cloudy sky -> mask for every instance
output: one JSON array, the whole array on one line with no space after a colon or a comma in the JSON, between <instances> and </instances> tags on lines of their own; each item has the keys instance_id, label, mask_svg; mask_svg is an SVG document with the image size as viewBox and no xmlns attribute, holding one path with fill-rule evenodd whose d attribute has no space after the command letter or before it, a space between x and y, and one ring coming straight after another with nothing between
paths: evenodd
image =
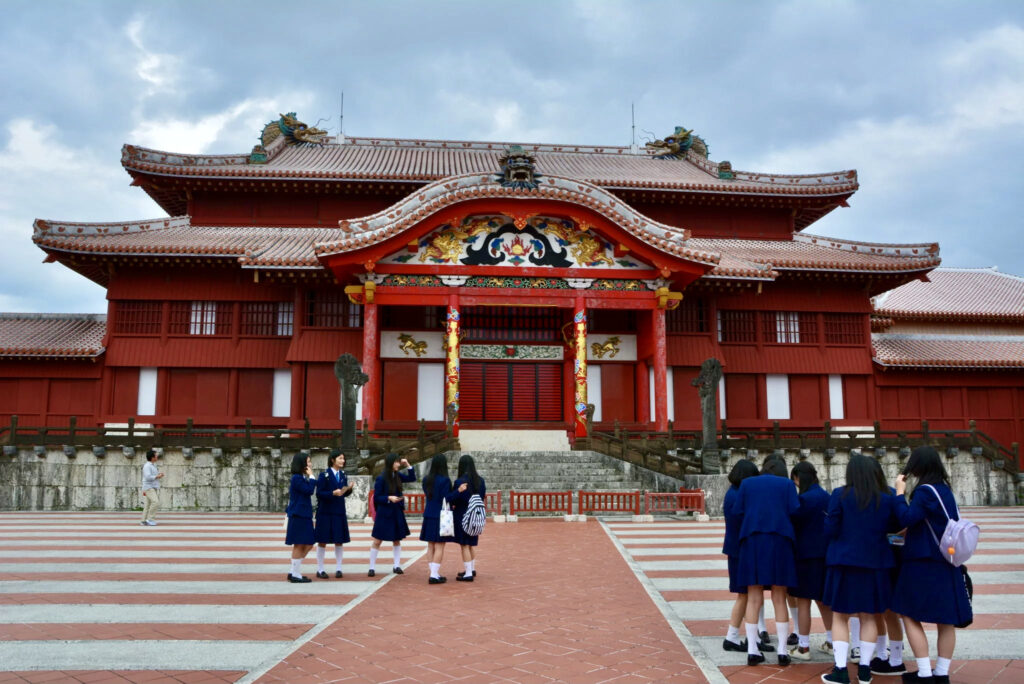
<instances>
[{"instance_id":1,"label":"cloudy sky","mask_svg":"<svg viewBox=\"0 0 1024 684\"><path fill-rule=\"evenodd\" d=\"M1015 0L958 2L849 2L821 0L802 2L660 2L603 0L494 2L266 2L260 1L65 2L4 0L5 20L0 27L0 266L0 311L105 312L104 290L57 264L41 264L44 254L31 243L32 219L107 221L151 218L164 215L119 166L123 142L178 152L235 153L249 151L264 123L292 109L307 123L338 132L339 92L345 91L345 131L348 135L611 145L630 144L630 104L635 106L638 142L684 124L708 140L712 160L730 160L738 170L809 173L856 168L862 185L848 208L834 212L809 229L819 234L878 242L939 241L945 266L989 267L1024 276L1024 3Z\"/></svg>"}]
</instances>

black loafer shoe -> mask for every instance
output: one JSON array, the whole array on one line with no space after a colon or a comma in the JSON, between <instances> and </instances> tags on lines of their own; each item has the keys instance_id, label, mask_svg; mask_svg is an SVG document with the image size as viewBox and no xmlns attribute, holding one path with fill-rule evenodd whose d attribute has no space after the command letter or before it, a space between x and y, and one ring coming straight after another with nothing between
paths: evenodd
<instances>
[{"instance_id":1,"label":"black loafer shoe","mask_svg":"<svg viewBox=\"0 0 1024 684\"><path fill-rule=\"evenodd\" d=\"M872 674L886 676L892 676L901 675L907 670L903 663L894 666L889 664L888 660L884 660L879 658L874 658L871 662L870 666Z\"/></svg>"},{"instance_id":2,"label":"black loafer shoe","mask_svg":"<svg viewBox=\"0 0 1024 684\"><path fill-rule=\"evenodd\" d=\"M799 642L799 636L795 633L791 633L787 639L787 645L792 646L797 646Z\"/></svg>"},{"instance_id":3,"label":"black loafer shoe","mask_svg":"<svg viewBox=\"0 0 1024 684\"><path fill-rule=\"evenodd\" d=\"M310 578L305 576L299 577L295 577L289 574L288 577L288 581L291 583L309 583L313 581Z\"/></svg>"},{"instance_id":4,"label":"black loafer shoe","mask_svg":"<svg viewBox=\"0 0 1024 684\"><path fill-rule=\"evenodd\" d=\"M858 667L858 679L861 684L868 684L873 680L870 665L860 664Z\"/></svg>"},{"instance_id":5,"label":"black loafer shoe","mask_svg":"<svg viewBox=\"0 0 1024 684\"><path fill-rule=\"evenodd\" d=\"M766 631L762 631L759 634L760 640L762 643L771 644L770 634Z\"/></svg>"},{"instance_id":6,"label":"black loafer shoe","mask_svg":"<svg viewBox=\"0 0 1024 684\"><path fill-rule=\"evenodd\" d=\"M747 641L745 640L738 643L731 641L728 639L723 639L723 650L737 652L747 652Z\"/></svg>"},{"instance_id":7,"label":"black loafer shoe","mask_svg":"<svg viewBox=\"0 0 1024 684\"><path fill-rule=\"evenodd\" d=\"M372 569L368 571L367 576L370 577L375 577L375 570Z\"/></svg>"},{"instance_id":8,"label":"black loafer shoe","mask_svg":"<svg viewBox=\"0 0 1024 684\"><path fill-rule=\"evenodd\" d=\"M319 579L328 579L329 577L327 573L323 571L318 571L315 576Z\"/></svg>"},{"instance_id":9,"label":"black loafer shoe","mask_svg":"<svg viewBox=\"0 0 1024 684\"><path fill-rule=\"evenodd\" d=\"M397 566L393 568L393 573L396 574L404 574L404 572L402 568L398 566Z\"/></svg>"},{"instance_id":10,"label":"black loafer shoe","mask_svg":"<svg viewBox=\"0 0 1024 684\"><path fill-rule=\"evenodd\" d=\"M435 584L442 584L446 582L446 578L440 577L437 578L431 577L428 579L428 583L432 585Z\"/></svg>"},{"instance_id":11,"label":"black loafer shoe","mask_svg":"<svg viewBox=\"0 0 1024 684\"><path fill-rule=\"evenodd\" d=\"M765 656L758 654L748 654L747 659L747 666L755 666L765 662Z\"/></svg>"},{"instance_id":12,"label":"black loafer shoe","mask_svg":"<svg viewBox=\"0 0 1024 684\"><path fill-rule=\"evenodd\" d=\"M342 571L336 571L334 577L339 579L343 577L343 575Z\"/></svg>"},{"instance_id":13,"label":"black loafer shoe","mask_svg":"<svg viewBox=\"0 0 1024 684\"><path fill-rule=\"evenodd\" d=\"M457 581L464 582L473 582L474 580L475 579L471 576L468 577L464 575L457 576Z\"/></svg>"},{"instance_id":14,"label":"black loafer shoe","mask_svg":"<svg viewBox=\"0 0 1024 684\"><path fill-rule=\"evenodd\" d=\"M770 642L765 640L758 643L758 650L764 652L770 651L774 648Z\"/></svg>"},{"instance_id":15,"label":"black loafer shoe","mask_svg":"<svg viewBox=\"0 0 1024 684\"><path fill-rule=\"evenodd\" d=\"M465 572L463 571L459 572L457 574L458 577L461 577L465 575ZM477 576L477 571L474 570L472 576L475 577Z\"/></svg>"},{"instance_id":16,"label":"black loafer shoe","mask_svg":"<svg viewBox=\"0 0 1024 684\"><path fill-rule=\"evenodd\" d=\"M777 657L779 666L787 666L791 664L791 657L787 654L778 654Z\"/></svg>"}]
</instances>

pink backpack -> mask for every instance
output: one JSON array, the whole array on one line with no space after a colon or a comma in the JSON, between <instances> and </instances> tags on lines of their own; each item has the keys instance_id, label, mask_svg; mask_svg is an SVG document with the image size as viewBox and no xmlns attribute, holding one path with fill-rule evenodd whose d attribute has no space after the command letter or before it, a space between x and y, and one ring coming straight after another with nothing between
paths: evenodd
<instances>
[{"instance_id":1,"label":"pink backpack","mask_svg":"<svg viewBox=\"0 0 1024 684\"><path fill-rule=\"evenodd\" d=\"M959 520L953 520L946 509L938 492L932 485L923 485L932 490L938 500L947 519L947 523L941 539L937 537L930 524L925 519L925 523L946 560L955 567L959 567L969 560L975 551L977 546L980 532L978 525L961 517L957 508Z\"/></svg>"}]
</instances>

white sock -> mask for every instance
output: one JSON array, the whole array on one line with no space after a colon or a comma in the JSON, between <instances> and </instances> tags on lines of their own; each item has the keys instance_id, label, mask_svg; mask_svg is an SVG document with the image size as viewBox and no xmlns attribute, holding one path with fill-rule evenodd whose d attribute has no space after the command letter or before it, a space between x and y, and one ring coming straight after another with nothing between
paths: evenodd
<instances>
[{"instance_id":1,"label":"white sock","mask_svg":"<svg viewBox=\"0 0 1024 684\"><path fill-rule=\"evenodd\" d=\"M883 634L879 635L876 641L876 648L875 652L881 657L885 654L887 643L887 635Z\"/></svg>"},{"instance_id":2,"label":"white sock","mask_svg":"<svg viewBox=\"0 0 1024 684\"><path fill-rule=\"evenodd\" d=\"M903 663L903 642L890 642L889 647L889 664L895 667Z\"/></svg>"},{"instance_id":3,"label":"white sock","mask_svg":"<svg viewBox=\"0 0 1024 684\"><path fill-rule=\"evenodd\" d=\"M335 546L335 551L336 571L341 573L343 565L343 548L340 544Z\"/></svg>"},{"instance_id":4,"label":"white sock","mask_svg":"<svg viewBox=\"0 0 1024 684\"><path fill-rule=\"evenodd\" d=\"M789 614L791 619L791 623L798 628L799 623L798 614L798 608L791 606L789 609Z\"/></svg>"},{"instance_id":5,"label":"white sock","mask_svg":"<svg viewBox=\"0 0 1024 684\"><path fill-rule=\"evenodd\" d=\"M302 559L291 559L291 565L290 574L295 577L301 577L301 567Z\"/></svg>"},{"instance_id":6,"label":"white sock","mask_svg":"<svg viewBox=\"0 0 1024 684\"><path fill-rule=\"evenodd\" d=\"M727 640L737 644L741 643L739 636L739 629L736 627L730 625L728 628L727 634L725 638Z\"/></svg>"},{"instance_id":7,"label":"white sock","mask_svg":"<svg viewBox=\"0 0 1024 684\"><path fill-rule=\"evenodd\" d=\"M951 664L951 660L946 658L937 657L936 664L932 674L939 676L947 676L949 673L949 669Z\"/></svg>"},{"instance_id":8,"label":"white sock","mask_svg":"<svg viewBox=\"0 0 1024 684\"><path fill-rule=\"evenodd\" d=\"M836 667L841 669L847 667L850 646L849 642L841 641L833 641L834 652L834 656Z\"/></svg>"},{"instance_id":9,"label":"white sock","mask_svg":"<svg viewBox=\"0 0 1024 684\"><path fill-rule=\"evenodd\" d=\"M326 548L318 546L316 548L316 552L317 568L318 572L324 572L324 564Z\"/></svg>"},{"instance_id":10,"label":"white sock","mask_svg":"<svg viewBox=\"0 0 1024 684\"><path fill-rule=\"evenodd\" d=\"M850 617L849 619L850 645L857 644L860 642L860 636L861 626L859 617Z\"/></svg>"},{"instance_id":11,"label":"white sock","mask_svg":"<svg viewBox=\"0 0 1024 684\"><path fill-rule=\"evenodd\" d=\"M370 554L369 569L371 570L375 570L376 561L379 549L372 546L370 550Z\"/></svg>"},{"instance_id":12,"label":"white sock","mask_svg":"<svg viewBox=\"0 0 1024 684\"><path fill-rule=\"evenodd\" d=\"M760 653L758 648L759 636L758 625L751 623L745 623L745 630L747 635L748 655L759 655Z\"/></svg>"},{"instance_id":13,"label":"white sock","mask_svg":"<svg viewBox=\"0 0 1024 684\"><path fill-rule=\"evenodd\" d=\"M809 648L809 635L803 635L798 633L798 646L802 648Z\"/></svg>"},{"instance_id":14,"label":"white sock","mask_svg":"<svg viewBox=\"0 0 1024 684\"><path fill-rule=\"evenodd\" d=\"M435 579L440 577L439 571L440 569L440 563L428 563L429 567L430 577Z\"/></svg>"},{"instance_id":15,"label":"white sock","mask_svg":"<svg viewBox=\"0 0 1024 684\"><path fill-rule=\"evenodd\" d=\"M397 545L393 547L393 551L394 567L399 567L401 563L401 547Z\"/></svg>"},{"instance_id":16,"label":"white sock","mask_svg":"<svg viewBox=\"0 0 1024 684\"><path fill-rule=\"evenodd\" d=\"M832 630L826 630L826 642L831 643L833 642L833 637Z\"/></svg>"},{"instance_id":17,"label":"white sock","mask_svg":"<svg viewBox=\"0 0 1024 684\"><path fill-rule=\"evenodd\" d=\"M932 677L932 670L930 660L927 656L924 658L915 658L918 669L918 677Z\"/></svg>"},{"instance_id":18,"label":"white sock","mask_svg":"<svg viewBox=\"0 0 1024 684\"><path fill-rule=\"evenodd\" d=\"M789 622L780 622L776 621L776 630L778 638L777 651L778 654L787 654L787 641L789 633Z\"/></svg>"},{"instance_id":19,"label":"white sock","mask_svg":"<svg viewBox=\"0 0 1024 684\"><path fill-rule=\"evenodd\" d=\"M763 603L758 614L758 622L757 624L759 633L768 631L767 630L764 616L765 612L764 605Z\"/></svg>"},{"instance_id":20,"label":"white sock","mask_svg":"<svg viewBox=\"0 0 1024 684\"><path fill-rule=\"evenodd\" d=\"M464 562L464 576L468 578L472 577L472 562Z\"/></svg>"},{"instance_id":21,"label":"white sock","mask_svg":"<svg viewBox=\"0 0 1024 684\"><path fill-rule=\"evenodd\" d=\"M471 575L476 573L475 572L475 560L471 560L469 563L469 570Z\"/></svg>"},{"instance_id":22,"label":"white sock","mask_svg":"<svg viewBox=\"0 0 1024 684\"><path fill-rule=\"evenodd\" d=\"M860 664L869 665L875 652L876 646L875 642L860 641Z\"/></svg>"}]
</instances>

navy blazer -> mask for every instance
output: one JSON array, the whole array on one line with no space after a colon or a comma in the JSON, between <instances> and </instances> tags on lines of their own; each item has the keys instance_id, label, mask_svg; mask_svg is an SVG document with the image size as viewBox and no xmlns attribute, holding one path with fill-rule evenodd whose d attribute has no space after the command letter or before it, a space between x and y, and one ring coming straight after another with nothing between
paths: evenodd
<instances>
[{"instance_id":1,"label":"navy blazer","mask_svg":"<svg viewBox=\"0 0 1024 684\"><path fill-rule=\"evenodd\" d=\"M897 516L897 498L887 493L880 494L881 499L877 508L871 504L860 510L854 491L844 497L845 487L838 487L831 495L825 527L825 534L830 540L826 560L827 566L840 565L880 570L893 567L895 563L893 552L888 540L888 534L902 529Z\"/></svg>"},{"instance_id":2,"label":"navy blazer","mask_svg":"<svg viewBox=\"0 0 1024 684\"><path fill-rule=\"evenodd\" d=\"M334 496L333 491L348 486L347 476L343 471L339 471L337 476L331 468L326 468L319 476L316 483L316 493L318 505L317 514L334 515L346 515L345 499L351 492L346 492L340 496Z\"/></svg>"},{"instance_id":3,"label":"navy blazer","mask_svg":"<svg viewBox=\"0 0 1024 684\"><path fill-rule=\"evenodd\" d=\"M442 500L446 499L452 488L451 480L446 476L436 476L433 485L431 494L426 496L423 518L439 518L442 506ZM429 475L424 475L424 484Z\"/></svg>"},{"instance_id":4,"label":"navy blazer","mask_svg":"<svg viewBox=\"0 0 1024 684\"><path fill-rule=\"evenodd\" d=\"M765 474L743 480L739 489L735 513L743 516L738 537L741 541L756 533L770 533L794 539L796 535L790 518L800 507L795 485L787 478Z\"/></svg>"},{"instance_id":5,"label":"navy blazer","mask_svg":"<svg viewBox=\"0 0 1024 684\"><path fill-rule=\"evenodd\" d=\"M804 559L825 558L829 540L825 533L825 522L830 499L829 494L818 484L813 484L808 490L798 496L800 504L798 510L792 517L796 536L795 553L797 559Z\"/></svg>"},{"instance_id":6,"label":"navy blazer","mask_svg":"<svg viewBox=\"0 0 1024 684\"><path fill-rule=\"evenodd\" d=\"M395 515L396 511L404 511L404 498L397 503L392 503L387 500L390 495L383 473L376 478L374 489L374 501L377 518L380 519L383 515L385 520L396 517ZM410 467L404 472L399 472L398 474L401 481L407 483L415 482L416 478L414 468Z\"/></svg>"},{"instance_id":7,"label":"navy blazer","mask_svg":"<svg viewBox=\"0 0 1024 684\"><path fill-rule=\"evenodd\" d=\"M307 479L303 474L293 474L291 477L289 491L289 501L286 510L286 515L303 518L312 518L313 516L311 497L315 490L316 484L312 478Z\"/></svg>"},{"instance_id":8,"label":"navy blazer","mask_svg":"<svg viewBox=\"0 0 1024 684\"><path fill-rule=\"evenodd\" d=\"M930 525L940 542L947 523L947 517L934 493L929 487L918 485L913 492L909 506L904 497L897 497L897 514L900 524L907 528L905 544L902 551L904 560L915 559L932 559L946 561L946 557L925 525ZM943 483L934 485L951 518L955 521L959 519L953 494L949 487Z\"/></svg>"},{"instance_id":9,"label":"navy blazer","mask_svg":"<svg viewBox=\"0 0 1024 684\"><path fill-rule=\"evenodd\" d=\"M725 520L725 532L722 553L732 556L738 556L739 550L739 532L743 517L742 513L736 513L736 507L739 495L739 488L731 485L725 495L723 503L723 513Z\"/></svg>"},{"instance_id":10,"label":"navy blazer","mask_svg":"<svg viewBox=\"0 0 1024 684\"><path fill-rule=\"evenodd\" d=\"M479 491L473 492L471 486L467 486L466 491L459 493L458 488L464 483L468 484L468 478L458 478L453 485L451 491L446 495L446 499L454 506L454 517L456 521L461 520L463 516L468 509L469 500L473 494L478 494L486 505L486 485L483 477L480 477L480 487Z\"/></svg>"}]
</instances>

